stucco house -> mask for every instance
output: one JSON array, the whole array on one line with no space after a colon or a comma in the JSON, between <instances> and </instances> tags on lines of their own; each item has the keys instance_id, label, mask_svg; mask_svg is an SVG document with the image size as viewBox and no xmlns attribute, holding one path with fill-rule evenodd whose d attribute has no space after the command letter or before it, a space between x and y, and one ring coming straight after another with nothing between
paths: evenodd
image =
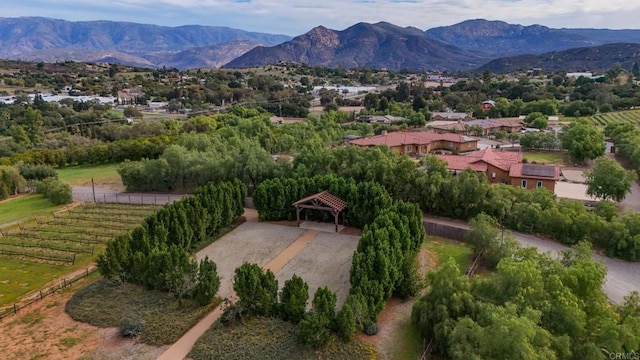
<instances>
[{"instance_id":1,"label":"stucco house","mask_svg":"<svg viewBox=\"0 0 640 360\"><path fill-rule=\"evenodd\" d=\"M449 151L455 153L462 153L477 150L477 138L467 136L460 134L440 134L433 132L410 132L400 131L390 133L384 132L379 135L351 140L349 144L366 147L385 145L398 154L405 154L415 156L429 154L435 151L440 150Z\"/></svg>"},{"instance_id":2,"label":"stucco house","mask_svg":"<svg viewBox=\"0 0 640 360\"><path fill-rule=\"evenodd\" d=\"M555 184L559 179L560 170L558 166L552 165L522 164L522 153L518 152L502 151L488 148L483 150L469 153L462 155L438 155L439 158L447 162L449 171L455 173L470 168L475 171L485 173L490 183L501 183L523 188L530 189L545 187L552 191L555 189Z\"/></svg>"}]
</instances>

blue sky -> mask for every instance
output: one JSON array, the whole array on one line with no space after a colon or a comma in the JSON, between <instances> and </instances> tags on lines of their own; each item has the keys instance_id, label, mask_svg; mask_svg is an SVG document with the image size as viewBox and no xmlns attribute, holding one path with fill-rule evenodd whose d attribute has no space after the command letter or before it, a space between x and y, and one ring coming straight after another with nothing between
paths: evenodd
<instances>
[{"instance_id":1,"label":"blue sky","mask_svg":"<svg viewBox=\"0 0 640 360\"><path fill-rule=\"evenodd\" d=\"M299 35L318 25L323 25L331 29L341 30L358 22L374 22L385 21L402 26L413 26L424 30L435 26L450 25L466 20L480 18L525 25L538 24L556 28L566 27L625 28L640 29L640 1L635 0L316 0L107 0L19 0L2 9L1 17L42 16L74 21L87 20L110 20L174 26L195 24L200 25L227 26L244 30L293 35Z\"/></svg>"}]
</instances>

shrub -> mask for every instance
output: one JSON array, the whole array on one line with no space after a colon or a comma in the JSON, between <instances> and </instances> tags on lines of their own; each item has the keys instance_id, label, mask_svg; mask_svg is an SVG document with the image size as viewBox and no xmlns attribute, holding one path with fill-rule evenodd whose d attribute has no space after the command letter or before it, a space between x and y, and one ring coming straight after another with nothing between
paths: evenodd
<instances>
[{"instance_id":1,"label":"shrub","mask_svg":"<svg viewBox=\"0 0 640 360\"><path fill-rule=\"evenodd\" d=\"M22 162L18 162L15 166L19 171L22 177L26 180L43 180L47 178L58 178L57 171L53 167L49 165L39 164L26 164Z\"/></svg>"},{"instance_id":2,"label":"shrub","mask_svg":"<svg viewBox=\"0 0 640 360\"><path fill-rule=\"evenodd\" d=\"M297 338L298 342L316 349L320 348L328 342L331 337L331 331L329 327L330 325L326 317L311 311L305 317L299 324L297 330Z\"/></svg>"},{"instance_id":3,"label":"shrub","mask_svg":"<svg viewBox=\"0 0 640 360\"><path fill-rule=\"evenodd\" d=\"M365 329L365 334L371 336L375 335L378 333L379 329L378 323L374 322L372 322L366 326Z\"/></svg>"},{"instance_id":4,"label":"shrub","mask_svg":"<svg viewBox=\"0 0 640 360\"><path fill-rule=\"evenodd\" d=\"M127 338L136 338L141 333L143 326L142 320L136 319L129 319L122 324L120 328L120 336Z\"/></svg>"},{"instance_id":5,"label":"shrub","mask_svg":"<svg viewBox=\"0 0 640 360\"><path fill-rule=\"evenodd\" d=\"M280 295L280 299L281 303L280 308L280 314L283 320L287 320L296 323L300 322L304 317L306 305L308 300L308 286L301 278L294 274L291 279L286 281Z\"/></svg>"},{"instance_id":6,"label":"shrub","mask_svg":"<svg viewBox=\"0 0 640 360\"><path fill-rule=\"evenodd\" d=\"M73 201L72 190L71 186L60 181L55 178L47 178L40 181L35 181L35 186L36 192L43 195L44 197L49 199L53 204L60 205L71 203Z\"/></svg>"},{"instance_id":7,"label":"shrub","mask_svg":"<svg viewBox=\"0 0 640 360\"><path fill-rule=\"evenodd\" d=\"M197 282L193 291L193 298L202 306L209 304L215 296L219 289L220 285L220 279L217 273L217 265L206 257L200 262L197 278Z\"/></svg>"}]
</instances>

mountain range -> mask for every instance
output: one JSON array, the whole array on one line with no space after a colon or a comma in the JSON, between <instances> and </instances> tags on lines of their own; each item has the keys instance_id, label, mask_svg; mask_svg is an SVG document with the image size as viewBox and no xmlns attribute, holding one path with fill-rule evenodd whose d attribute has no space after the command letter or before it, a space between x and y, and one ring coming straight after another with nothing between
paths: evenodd
<instances>
[{"instance_id":1,"label":"mountain range","mask_svg":"<svg viewBox=\"0 0 640 360\"><path fill-rule=\"evenodd\" d=\"M640 43L640 30L578 29L554 29L539 25L524 26L479 19L466 21L453 25L422 30L414 27L401 27L388 23L358 23L344 30L334 30L319 26L297 37L251 32L224 27L190 25L177 27L168 27L122 22L100 21L73 22L39 17L0 18L0 58L51 62L67 60L90 62L114 62L143 67L175 67L181 69L218 67L243 68L282 62L295 62L321 66L353 68L358 67L419 70L451 71L485 69L500 72L535 67L551 70L575 71L580 70L598 71L606 69L616 62L626 67L640 60L640 53L636 45Z\"/></svg>"}]
</instances>

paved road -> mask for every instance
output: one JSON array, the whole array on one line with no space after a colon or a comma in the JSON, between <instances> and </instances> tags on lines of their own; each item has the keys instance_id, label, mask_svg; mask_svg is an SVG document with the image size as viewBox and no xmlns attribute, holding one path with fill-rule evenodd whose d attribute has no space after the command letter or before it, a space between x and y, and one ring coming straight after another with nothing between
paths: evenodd
<instances>
[{"instance_id":1,"label":"paved road","mask_svg":"<svg viewBox=\"0 0 640 360\"><path fill-rule=\"evenodd\" d=\"M620 305L624 300L624 296L633 291L640 291L640 263L629 262L594 254L593 256L596 260L604 263L608 270L603 287L603 289L611 301ZM549 252L553 256L569 248L568 247L556 242L517 232L513 232L514 237L522 246L529 247L536 247L539 252ZM452 226L463 229L468 229L468 225L461 221L430 217L426 216L424 220L430 222Z\"/></svg>"},{"instance_id":2,"label":"paved road","mask_svg":"<svg viewBox=\"0 0 640 360\"><path fill-rule=\"evenodd\" d=\"M157 205L163 205L177 200L184 196L180 194L143 193L132 193L118 192L113 190L95 187L95 198L94 195L94 190L92 187L80 186L73 186L72 190L73 194L73 200L83 202L95 202L115 203L134 204Z\"/></svg>"}]
</instances>

